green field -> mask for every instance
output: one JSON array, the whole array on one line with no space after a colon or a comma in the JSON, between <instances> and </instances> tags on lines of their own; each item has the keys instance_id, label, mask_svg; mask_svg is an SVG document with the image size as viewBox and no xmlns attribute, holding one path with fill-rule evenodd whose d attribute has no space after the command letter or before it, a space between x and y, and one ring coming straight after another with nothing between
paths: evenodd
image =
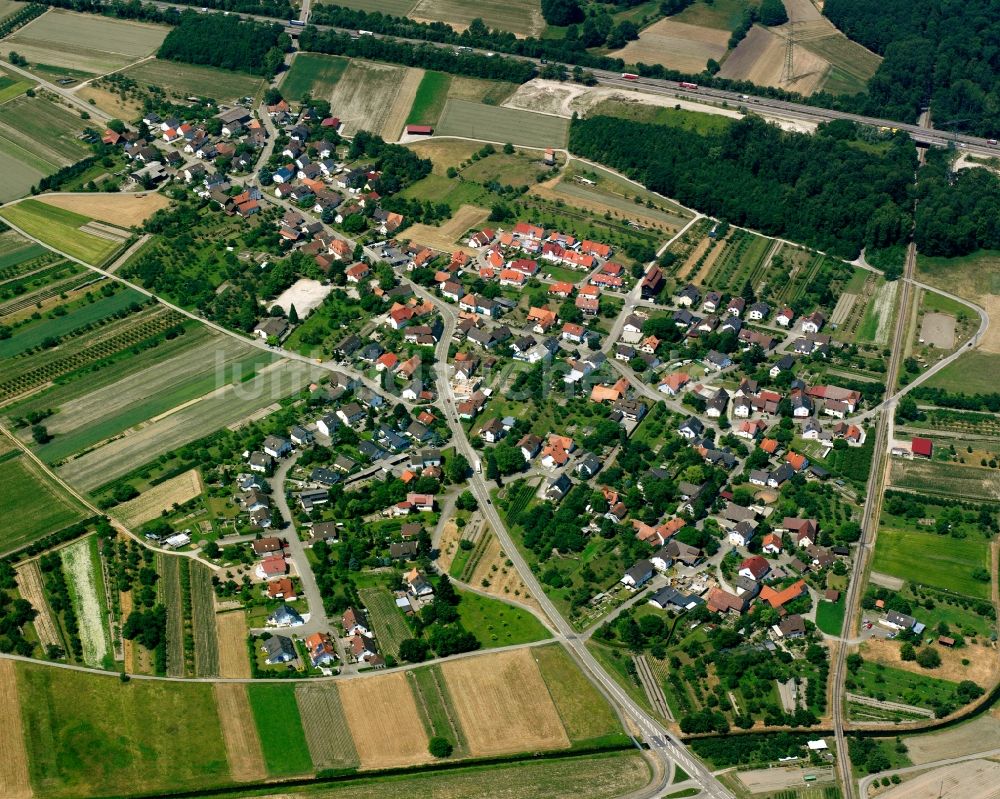
<instances>
[{"instance_id":1,"label":"green field","mask_svg":"<svg viewBox=\"0 0 1000 799\"><path fill-rule=\"evenodd\" d=\"M936 461L894 459L891 465L891 481L893 485L925 492L929 494L992 501L1000 500L1000 474L994 469Z\"/></svg>"},{"instance_id":2,"label":"green field","mask_svg":"<svg viewBox=\"0 0 1000 799\"><path fill-rule=\"evenodd\" d=\"M491 598L465 591L460 591L461 601L458 606L459 617L463 626L475 635L485 649L533 642L551 637L549 633L537 618L528 611Z\"/></svg>"},{"instance_id":3,"label":"green field","mask_svg":"<svg viewBox=\"0 0 1000 799\"><path fill-rule=\"evenodd\" d=\"M818 602L816 610L816 623L820 630L829 635L840 636L843 627L845 612L844 598L842 597L836 602L831 602L824 600Z\"/></svg>"},{"instance_id":4,"label":"green field","mask_svg":"<svg viewBox=\"0 0 1000 799\"><path fill-rule=\"evenodd\" d=\"M262 684L247 686L247 692L269 774L273 776L285 776L312 772L313 767L299 714L294 685Z\"/></svg>"},{"instance_id":5,"label":"green field","mask_svg":"<svg viewBox=\"0 0 1000 799\"><path fill-rule=\"evenodd\" d=\"M956 683L867 661L858 670L850 674L849 681L854 681L854 691L883 700L913 705L919 707L932 707L936 700L945 701L954 698Z\"/></svg>"},{"instance_id":6,"label":"green field","mask_svg":"<svg viewBox=\"0 0 1000 799\"><path fill-rule=\"evenodd\" d=\"M705 135L724 133L737 121L729 117L677 108L655 106L617 100L605 100L598 103L587 113L591 116L602 115L628 119L640 122L679 128Z\"/></svg>"},{"instance_id":7,"label":"green field","mask_svg":"<svg viewBox=\"0 0 1000 799\"><path fill-rule=\"evenodd\" d=\"M575 745L587 745L606 739L610 736L626 740L614 711L598 690L587 678L561 645L555 644L534 649L533 654L571 742Z\"/></svg>"},{"instance_id":8,"label":"green field","mask_svg":"<svg viewBox=\"0 0 1000 799\"><path fill-rule=\"evenodd\" d=\"M831 35L815 38L805 37L801 44L804 48L828 60L833 67L822 85L822 89L834 94L854 94L866 91L868 82L875 73L881 62L881 58L839 32L831 30Z\"/></svg>"},{"instance_id":9,"label":"green field","mask_svg":"<svg viewBox=\"0 0 1000 799\"><path fill-rule=\"evenodd\" d=\"M551 147L564 148L567 142L569 120L553 116L515 109L493 107L463 100L450 99L446 103L435 133L442 136L454 136L540 148Z\"/></svg>"},{"instance_id":10,"label":"green field","mask_svg":"<svg viewBox=\"0 0 1000 799\"><path fill-rule=\"evenodd\" d=\"M974 568L990 568L989 544L984 536L959 539L930 532L880 526L877 538L873 569L915 583L925 584L956 593L988 600L990 593L990 584L972 579L970 575Z\"/></svg>"},{"instance_id":11,"label":"green field","mask_svg":"<svg viewBox=\"0 0 1000 799\"><path fill-rule=\"evenodd\" d=\"M0 518L4 519L0 540L0 550L5 552L19 548L47 534L54 532L86 517L86 509L47 477L38 466L24 455L14 452L5 452L0 458Z\"/></svg>"},{"instance_id":12,"label":"green field","mask_svg":"<svg viewBox=\"0 0 1000 799\"><path fill-rule=\"evenodd\" d=\"M434 665L407 672L412 679L411 685L416 702L429 737L443 737L453 743L455 756L459 757L468 756L467 742L456 712L453 707L447 684L442 674L440 665Z\"/></svg>"},{"instance_id":13,"label":"green field","mask_svg":"<svg viewBox=\"0 0 1000 799\"><path fill-rule=\"evenodd\" d=\"M18 148L0 137L0 173L5 177L0 184L0 203L7 202L26 195L35 184L53 170L45 168L39 169L34 165L30 165L20 158Z\"/></svg>"},{"instance_id":14,"label":"green field","mask_svg":"<svg viewBox=\"0 0 1000 799\"><path fill-rule=\"evenodd\" d=\"M59 251L93 265L99 265L121 246L118 242L105 239L84 232L78 229L92 220L87 217L33 200L25 200L15 205L8 206L0 210L0 216L24 231L31 236Z\"/></svg>"},{"instance_id":15,"label":"green field","mask_svg":"<svg viewBox=\"0 0 1000 799\"><path fill-rule=\"evenodd\" d=\"M90 148L78 138L87 123L76 114L40 96L32 97L22 96L5 103L0 118L0 136L9 141L32 152L39 158L58 167L74 162L90 154Z\"/></svg>"},{"instance_id":16,"label":"green field","mask_svg":"<svg viewBox=\"0 0 1000 799\"><path fill-rule=\"evenodd\" d=\"M1000 355L975 350L966 353L928 379L925 386L944 389L950 392L974 394L979 393L991 393L997 391L996 375L1000 372Z\"/></svg>"},{"instance_id":17,"label":"green field","mask_svg":"<svg viewBox=\"0 0 1000 799\"><path fill-rule=\"evenodd\" d=\"M400 643L407 638L414 637L400 610L395 604L395 597L385 588L369 588L360 590L359 595L368 613L378 642L381 653L398 657Z\"/></svg>"},{"instance_id":18,"label":"green field","mask_svg":"<svg viewBox=\"0 0 1000 799\"><path fill-rule=\"evenodd\" d=\"M314 53L300 52L295 57L289 70L281 84L283 95L293 102L300 100L306 95L319 99L328 99L350 61L345 58Z\"/></svg>"},{"instance_id":19,"label":"green field","mask_svg":"<svg viewBox=\"0 0 1000 799\"><path fill-rule=\"evenodd\" d=\"M132 289L126 289L108 297L103 297L91 303L78 306L65 315L45 319L18 329L16 333L7 339L0 340L0 358L12 357L39 345L46 338L59 338L87 325L109 317L135 303L141 303L147 298Z\"/></svg>"},{"instance_id":20,"label":"green field","mask_svg":"<svg viewBox=\"0 0 1000 799\"><path fill-rule=\"evenodd\" d=\"M417 0L339 0L336 4L348 8L372 12L379 12L396 16L404 17L416 6Z\"/></svg>"},{"instance_id":21,"label":"green field","mask_svg":"<svg viewBox=\"0 0 1000 799\"><path fill-rule=\"evenodd\" d=\"M432 71L426 71L419 86L406 122L408 124L436 125L447 101L452 79L450 74Z\"/></svg>"},{"instance_id":22,"label":"green field","mask_svg":"<svg viewBox=\"0 0 1000 799\"><path fill-rule=\"evenodd\" d=\"M210 97L219 101L231 101L246 96L255 97L265 85L263 79L244 73L155 59L125 70L124 74L140 83L157 86L182 98L191 95Z\"/></svg>"},{"instance_id":23,"label":"green field","mask_svg":"<svg viewBox=\"0 0 1000 799\"><path fill-rule=\"evenodd\" d=\"M34 82L26 78L0 70L0 104L5 103L20 95L33 86Z\"/></svg>"},{"instance_id":24,"label":"green field","mask_svg":"<svg viewBox=\"0 0 1000 799\"><path fill-rule=\"evenodd\" d=\"M136 680L123 685L117 676L104 676L20 663L16 667L31 779L37 797L113 796L202 788L229 783L230 775L211 685Z\"/></svg>"},{"instance_id":25,"label":"green field","mask_svg":"<svg viewBox=\"0 0 1000 799\"><path fill-rule=\"evenodd\" d=\"M545 22L541 15L539 0L481 0L471 3L466 0L419 0L410 13L410 17L427 21L439 21L461 30L467 28L474 19L479 18L490 28L497 28L522 36L539 36L545 28Z\"/></svg>"},{"instance_id":26,"label":"green field","mask_svg":"<svg viewBox=\"0 0 1000 799\"><path fill-rule=\"evenodd\" d=\"M453 769L437 772L418 772L396 776L361 777L338 784L317 785L296 789L293 795L281 790L280 797L301 796L307 799L397 799L404 796L419 796L434 799L456 799L488 795L511 799L605 799L638 791L649 783L651 776L648 765L639 752L628 751L576 757L538 758L513 763ZM248 797L277 798L274 787L251 790L244 788L230 792L210 794L217 799L244 799ZM499 790L495 792L484 786L497 786ZM202 799L193 794L191 799Z\"/></svg>"},{"instance_id":27,"label":"green field","mask_svg":"<svg viewBox=\"0 0 1000 799\"><path fill-rule=\"evenodd\" d=\"M742 0L699 0L678 14L670 18L676 21L688 24L733 31L741 23L746 3ZM755 1L752 5L759 5Z\"/></svg>"}]
</instances>

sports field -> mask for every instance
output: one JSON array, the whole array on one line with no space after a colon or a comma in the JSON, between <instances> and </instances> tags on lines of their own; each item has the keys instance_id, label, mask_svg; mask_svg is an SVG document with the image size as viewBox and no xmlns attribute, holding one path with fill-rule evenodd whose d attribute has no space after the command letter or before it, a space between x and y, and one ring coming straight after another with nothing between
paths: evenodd
<instances>
[{"instance_id":1,"label":"sports field","mask_svg":"<svg viewBox=\"0 0 1000 799\"><path fill-rule=\"evenodd\" d=\"M16 666L32 785L37 796L52 797L105 796L204 788L229 782L229 771L217 712L210 684L135 681L123 684L116 675L103 676L21 663ZM178 747L186 741L182 755Z\"/></svg>"},{"instance_id":2,"label":"sports field","mask_svg":"<svg viewBox=\"0 0 1000 799\"><path fill-rule=\"evenodd\" d=\"M26 456L11 450L0 457L0 518L4 519L0 534L0 551L5 552L21 547L43 536L56 531L88 516L86 509L46 476L39 466Z\"/></svg>"},{"instance_id":3,"label":"sports field","mask_svg":"<svg viewBox=\"0 0 1000 799\"><path fill-rule=\"evenodd\" d=\"M929 532L880 527L877 539L873 569L915 583L929 585L959 594L985 599L990 598L990 582L971 579L971 572L977 568L990 569L989 544L986 538L981 536L958 539Z\"/></svg>"},{"instance_id":4,"label":"sports field","mask_svg":"<svg viewBox=\"0 0 1000 799\"><path fill-rule=\"evenodd\" d=\"M565 147L567 141L569 120L517 109L501 108L463 100L451 99L446 103L435 133L442 136L454 136L533 147Z\"/></svg>"},{"instance_id":5,"label":"sports field","mask_svg":"<svg viewBox=\"0 0 1000 799\"><path fill-rule=\"evenodd\" d=\"M349 59L315 53L299 52L292 61L292 65L281 83L282 94L293 102L298 101L307 95L317 99L328 99L337 83L349 64ZM332 112L337 113L335 107Z\"/></svg>"},{"instance_id":6,"label":"sports field","mask_svg":"<svg viewBox=\"0 0 1000 799\"><path fill-rule=\"evenodd\" d=\"M2 217L31 236L59 251L93 265L99 265L121 246L118 241L101 237L79 230L91 221L88 217L41 203L36 200L25 200L17 204L5 207L0 212Z\"/></svg>"},{"instance_id":7,"label":"sports field","mask_svg":"<svg viewBox=\"0 0 1000 799\"><path fill-rule=\"evenodd\" d=\"M177 97L198 96L209 97L221 102L234 100L246 96L254 97L263 88L264 80L245 73L154 59L125 70L124 74L142 84L158 86Z\"/></svg>"},{"instance_id":8,"label":"sports field","mask_svg":"<svg viewBox=\"0 0 1000 799\"><path fill-rule=\"evenodd\" d=\"M13 49L32 63L72 69L93 74L102 74L118 69L153 53L160 46L168 31L167 27L52 9L0 42L0 50L5 56Z\"/></svg>"},{"instance_id":9,"label":"sports field","mask_svg":"<svg viewBox=\"0 0 1000 799\"><path fill-rule=\"evenodd\" d=\"M541 13L539 0L481 0L471 3L466 0L419 0L409 14L410 18L425 22L443 22L460 31L468 27L473 20L480 17L489 28L499 28L519 36L539 36L544 30L546 25Z\"/></svg>"}]
</instances>

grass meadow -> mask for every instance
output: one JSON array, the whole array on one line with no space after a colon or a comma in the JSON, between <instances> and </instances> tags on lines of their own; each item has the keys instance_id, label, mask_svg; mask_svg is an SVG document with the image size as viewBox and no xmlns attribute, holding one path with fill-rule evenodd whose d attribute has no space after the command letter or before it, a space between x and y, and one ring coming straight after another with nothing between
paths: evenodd
<instances>
[{"instance_id":1,"label":"grass meadow","mask_svg":"<svg viewBox=\"0 0 1000 799\"><path fill-rule=\"evenodd\" d=\"M268 771L271 776L286 776L308 773L314 770L301 720L295 694L295 685L261 684L247 686L248 695Z\"/></svg>"},{"instance_id":2,"label":"grass meadow","mask_svg":"<svg viewBox=\"0 0 1000 799\"><path fill-rule=\"evenodd\" d=\"M295 102L306 95L319 99L328 99L337 83L350 62L349 59L314 53L300 52L295 57L290 68L281 85L283 95ZM331 110L336 114L336 109Z\"/></svg>"},{"instance_id":3,"label":"grass meadow","mask_svg":"<svg viewBox=\"0 0 1000 799\"><path fill-rule=\"evenodd\" d=\"M460 591L461 601L458 606L459 617L463 626L475 635L485 649L528 643L549 638L550 634L536 617L528 611L493 598L486 597L466 591Z\"/></svg>"},{"instance_id":4,"label":"grass meadow","mask_svg":"<svg viewBox=\"0 0 1000 799\"><path fill-rule=\"evenodd\" d=\"M227 783L231 780L211 685L141 681L121 682L117 676L103 676L29 664L17 664L17 675L32 783L37 797L113 796L140 793L164 793L176 790L199 789Z\"/></svg>"},{"instance_id":5,"label":"grass meadow","mask_svg":"<svg viewBox=\"0 0 1000 799\"><path fill-rule=\"evenodd\" d=\"M419 86L408 116L406 120L407 124L413 124L436 125L447 101L452 79L451 75L439 72L426 71Z\"/></svg>"},{"instance_id":6,"label":"grass meadow","mask_svg":"<svg viewBox=\"0 0 1000 799\"><path fill-rule=\"evenodd\" d=\"M102 238L83 232L78 228L92 221L87 217L33 200L26 200L17 204L3 208L0 215L6 220L52 248L90 264L99 265L120 247L119 242Z\"/></svg>"},{"instance_id":7,"label":"grass meadow","mask_svg":"<svg viewBox=\"0 0 1000 799\"><path fill-rule=\"evenodd\" d=\"M954 362L932 376L925 384L930 387L945 389L950 392L974 394L979 393L994 393L997 389L996 375L1000 372L1000 355L976 350L964 354Z\"/></svg>"},{"instance_id":8,"label":"grass meadow","mask_svg":"<svg viewBox=\"0 0 1000 799\"><path fill-rule=\"evenodd\" d=\"M14 550L48 534L54 532L86 517L86 510L55 483L48 479L37 465L25 456L15 451L10 451L0 456L0 517L5 520L0 532L0 552Z\"/></svg>"},{"instance_id":9,"label":"grass meadow","mask_svg":"<svg viewBox=\"0 0 1000 799\"><path fill-rule=\"evenodd\" d=\"M554 116L516 109L494 107L464 100L450 99L445 105L435 133L442 136L456 136L531 147L565 147L567 141L569 120Z\"/></svg>"},{"instance_id":10,"label":"grass meadow","mask_svg":"<svg viewBox=\"0 0 1000 799\"><path fill-rule=\"evenodd\" d=\"M971 572L978 567L990 569L989 543L983 536L959 539L930 532L882 526L879 530L872 569L915 583L924 584L959 594L988 600L990 593L990 584L971 579Z\"/></svg>"},{"instance_id":11,"label":"grass meadow","mask_svg":"<svg viewBox=\"0 0 1000 799\"><path fill-rule=\"evenodd\" d=\"M154 59L124 70L124 74L140 83L158 86L179 97L194 95L214 98L218 101L231 101L246 96L254 97L263 90L264 79L244 73L169 61Z\"/></svg>"}]
</instances>

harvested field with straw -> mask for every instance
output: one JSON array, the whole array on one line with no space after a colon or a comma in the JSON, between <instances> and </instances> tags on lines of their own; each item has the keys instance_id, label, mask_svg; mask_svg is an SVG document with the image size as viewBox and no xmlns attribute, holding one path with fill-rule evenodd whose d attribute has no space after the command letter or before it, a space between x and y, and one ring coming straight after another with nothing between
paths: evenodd
<instances>
[{"instance_id":1,"label":"harvested field with straw","mask_svg":"<svg viewBox=\"0 0 1000 799\"><path fill-rule=\"evenodd\" d=\"M219 676L227 678L249 678L251 674L246 642L247 636L246 614L244 610L216 614L215 619L216 624L219 655Z\"/></svg>"},{"instance_id":2,"label":"harvested field with straw","mask_svg":"<svg viewBox=\"0 0 1000 799\"><path fill-rule=\"evenodd\" d=\"M15 666L14 661L0 660L0 713L5 721L0 727L0 757L4 766L0 770L0 795L7 799L27 799L33 795L29 776L28 759L25 743Z\"/></svg>"},{"instance_id":3,"label":"harvested field with straw","mask_svg":"<svg viewBox=\"0 0 1000 799\"><path fill-rule=\"evenodd\" d=\"M330 101L343 123L343 135L351 136L359 130L365 130L383 135L407 77L406 68L353 59L333 89ZM400 128L385 138L394 140L398 138L402 127L401 121ZM407 113L413 99L412 94L406 104ZM413 88L413 94L419 84L419 78Z\"/></svg>"},{"instance_id":4,"label":"harvested field with straw","mask_svg":"<svg viewBox=\"0 0 1000 799\"><path fill-rule=\"evenodd\" d=\"M82 193L78 194L57 194L43 195L36 198L43 203L121 227L140 226L154 213L169 206L170 202L164 195L156 193L138 194L123 194Z\"/></svg>"},{"instance_id":5,"label":"harvested field with straw","mask_svg":"<svg viewBox=\"0 0 1000 799\"><path fill-rule=\"evenodd\" d=\"M746 37L728 57L719 73L720 77L736 80L747 80L761 86L770 86L800 93L807 96L818 89L830 70L830 62L798 45L793 45L792 79L788 80L785 70L786 39L764 27L754 26Z\"/></svg>"},{"instance_id":6,"label":"harvested field with straw","mask_svg":"<svg viewBox=\"0 0 1000 799\"><path fill-rule=\"evenodd\" d=\"M641 31L637 40L629 42L625 47L608 54L623 59L629 64L643 63L648 64L659 64L671 69L694 73L704 70L709 59L721 60L727 50L730 33L724 30L682 23L668 18L659 21Z\"/></svg>"},{"instance_id":7,"label":"harvested field with straw","mask_svg":"<svg viewBox=\"0 0 1000 799\"><path fill-rule=\"evenodd\" d=\"M237 683L214 683L213 690L221 724L227 759L233 780L246 782L261 780L267 777L260 743L256 731L250 706L244 685Z\"/></svg>"},{"instance_id":8,"label":"harvested field with straw","mask_svg":"<svg viewBox=\"0 0 1000 799\"><path fill-rule=\"evenodd\" d=\"M196 469L192 469L151 488L133 499L113 509L112 514L129 527L137 527L160 516L162 511L172 509L174 505L183 504L199 496L203 489L199 473Z\"/></svg>"},{"instance_id":9,"label":"harvested field with straw","mask_svg":"<svg viewBox=\"0 0 1000 799\"><path fill-rule=\"evenodd\" d=\"M51 644L60 645L60 638L43 590L38 562L34 560L23 563L16 569L16 581L20 595L31 604L37 614L33 622L36 633L42 646L46 647Z\"/></svg>"},{"instance_id":10,"label":"harvested field with straw","mask_svg":"<svg viewBox=\"0 0 1000 799\"><path fill-rule=\"evenodd\" d=\"M484 756L518 752L529 752L566 748L571 744L530 650L522 649L488 656L443 663L441 668L472 756Z\"/></svg>"},{"instance_id":11,"label":"harvested field with straw","mask_svg":"<svg viewBox=\"0 0 1000 799\"><path fill-rule=\"evenodd\" d=\"M461 237L471 228L480 226L489 215L489 210L471 205L462 205L453 215L451 219L438 226L422 224L415 224L406 231L411 240L438 251L449 252L460 249L472 254L473 250L464 245Z\"/></svg>"},{"instance_id":12,"label":"harvested field with straw","mask_svg":"<svg viewBox=\"0 0 1000 799\"><path fill-rule=\"evenodd\" d=\"M428 763L432 758L428 751L428 741L406 674L401 673L389 674L344 681L338 685L346 719L357 749L361 769L376 769Z\"/></svg>"}]
</instances>

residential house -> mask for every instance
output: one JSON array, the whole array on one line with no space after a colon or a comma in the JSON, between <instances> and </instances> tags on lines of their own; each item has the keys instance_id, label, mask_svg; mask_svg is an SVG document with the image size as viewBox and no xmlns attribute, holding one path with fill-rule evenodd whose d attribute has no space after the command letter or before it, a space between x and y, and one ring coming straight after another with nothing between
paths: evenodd
<instances>
[{"instance_id":1,"label":"residential house","mask_svg":"<svg viewBox=\"0 0 1000 799\"><path fill-rule=\"evenodd\" d=\"M653 563L646 559L640 559L626 570L620 582L628 588L635 590L642 586L652 578L654 571Z\"/></svg>"},{"instance_id":2,"label":"residential house","mask_svg":"<svg viewBox=\"0 0 1000 799\"><path fill-rule=\"evenodd\" d=\"M265 662L269 665L276 665L280 663L286 663L296 659L297 655L292 640L285 636L279 635L271 635L270 637L263 640L261 646L265 656Z\"/></svg>"}]
</instances>

